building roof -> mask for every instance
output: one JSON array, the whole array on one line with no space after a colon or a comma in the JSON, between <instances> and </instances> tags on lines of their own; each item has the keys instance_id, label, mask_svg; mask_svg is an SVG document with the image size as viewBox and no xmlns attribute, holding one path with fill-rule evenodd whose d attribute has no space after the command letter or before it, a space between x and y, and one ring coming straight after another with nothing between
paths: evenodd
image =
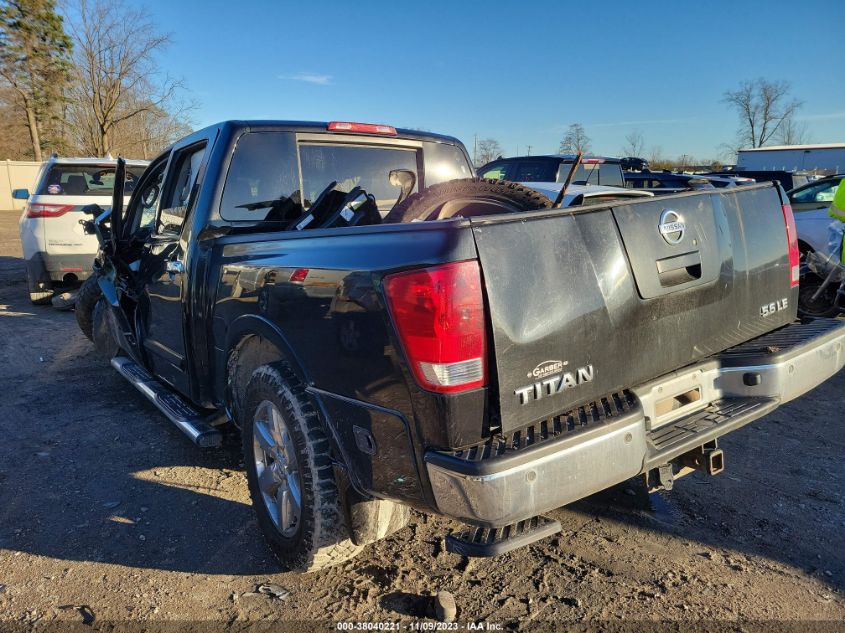
<instances>
[{"instance_id":1,"label":"building roof","mask_svg":"<svg viewBox=\"0 0 845 633\"><path fill-rule=\"evenodd\" d=\"M755 148L744 148L737 151L741 152L781 151L796 150L809 150L832 149L845 149L845 143L829 143L827 144L816 144L767 146Z\"/></svg>"}]
</instances>

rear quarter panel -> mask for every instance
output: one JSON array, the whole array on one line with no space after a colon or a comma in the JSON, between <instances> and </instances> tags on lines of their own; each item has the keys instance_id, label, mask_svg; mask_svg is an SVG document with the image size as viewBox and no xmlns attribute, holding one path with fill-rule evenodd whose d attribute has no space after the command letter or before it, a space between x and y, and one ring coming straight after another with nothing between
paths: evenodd
<instances>
[{"instance_id":1,"label":"rear quarter panel","mask_svg":"<svg viewBox=\"0 0 845 633\"><path fill-rule=\"evenodd\" d=\"M468 223L444 222L413 225L391 225L310 231L304 234L268 234L219 239L213 249L211 278L217 281L210 335L215 342L214 363L219 386L229 353L243 333L255 332L257 327L273 328L285 349L285 355L318 402L361 489L382 496L410 501L422 498L418 469L423 464L412 448L413 444L448 444L443 435L447 422L431 414L438 409L432 398L416 389L404 366L403 355L395 341L382 294L380 281L387 272L451 261L474 259L476 254ZM368 430L376 440L376 454L367 456L356 444L354 426ZM483 405L474 407L482 426Z\"/></svg>"}]
</instances>

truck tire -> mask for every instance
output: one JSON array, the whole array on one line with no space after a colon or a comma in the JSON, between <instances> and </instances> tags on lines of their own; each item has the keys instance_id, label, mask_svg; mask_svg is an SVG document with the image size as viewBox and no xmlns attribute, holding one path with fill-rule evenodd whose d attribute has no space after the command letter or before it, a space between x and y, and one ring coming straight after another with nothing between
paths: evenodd
<instances>
[{"instance_id":1,"label":"truck tire","mask_svg":"<svg viewBox=\"0 0 845 633\"><path fill-rule=\"evenodd\" d=\"M445 219L457 216L473 217L498 213L510 213L549 208L554 204L547 196L517 183L491 179L458 179L434 185L412 195L392 209L383 222L396 223L410 222L416 220L430 220Z\"/></svg>"},{"instance_id":2,"label":"truck tire","mask_svg":"<svg viewBox=\"0 0 845 633\"><path fill-rule=\"evenodd\" d=\"M46 305L50 303L54 293L53 290L49 288L46 290L39 289L37 285L27 276L27 282L30 301L34 305Z\"/></svg>"},{"instance_id":3,"label":"truck tire","mask_svg":"<svg viewBox=\"0 0 845 633\"><path fill-rule=\"evenodd\" d=\"M94 309L98 301L102 294L98 284L99 275L95 272L83 283L76 296L75 311L77 323L81 331L89 340L93 341L93 317Z\"/></svg>"},{"instance_id":4,"label":"truck tire","mask_svg":"<svg viewBox=\"0 0 845 633\"><path fill-rule=\"evenodd\" d=\"M306 394L303 386L284 362L262 365L254 371L245 389L242 428L244 460L250 493L260 527L269 546L279 561L289 570L312 572L341 563L353 557L364 548L352 542L346 515L334 477L329 442L316 412Z\"/></svg>"}]
</instances>

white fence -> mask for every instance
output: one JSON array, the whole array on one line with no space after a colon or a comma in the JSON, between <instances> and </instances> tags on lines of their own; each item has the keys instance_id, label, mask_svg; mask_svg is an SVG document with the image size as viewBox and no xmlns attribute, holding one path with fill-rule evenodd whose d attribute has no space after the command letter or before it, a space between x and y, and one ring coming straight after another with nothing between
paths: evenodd
<instances>
[{"instance_id":1,"label":"white fence","mask_svg":"<svg viewBox=\"0 0 845 633\"><path fill-rule=\"evenodd\" d=\"M12 190L24 188L33 191L37 175L42 163L30 161L0 161L0 211L7 211L11 210L22 211L26 202L22 200L13 200L11 194Z\"/></svg>"}]
</instances>

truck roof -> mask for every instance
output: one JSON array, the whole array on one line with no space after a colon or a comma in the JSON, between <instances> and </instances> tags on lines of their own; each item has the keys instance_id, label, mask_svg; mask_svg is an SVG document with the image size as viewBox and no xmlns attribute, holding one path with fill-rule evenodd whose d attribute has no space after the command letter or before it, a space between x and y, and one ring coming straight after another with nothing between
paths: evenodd
<instances>
[{"instance_id":1,"label":"truck roof","mask_svg":"<svg viewBox=\"0 0 845 633\"><path fill-rule=\"evenodd\" d=\"M115 158L79 157L67 157L57 156L55 157L50 157L46 162L52 163L67 164L94 165L116 165L117 161ZM133 159L126 159L127 165L140 166L147 166L150 162L149 160Z\"/></svg>"},{"instance_id":2,"label":"truck roof","mask_svg":"<svg viewBox=\"0 0 845 633\"><path fill-rule=\"evenodd\" d=\"M573 162L577 156L573 154L549 154L547 155L532 155L508 157L503 157L495 159L495 161L502 160L520 160L543 159L552 159L561 160L565 162ZM583 161L598 161L614 163L622 162L620 158L592 155L584 155L582 158Z\"/></svg>"},{"instance_id":3,"label":"truck roof","mask_svg":"<svg viewBox=\"0 0 845 633\"><path fill-rule=\"evenodd\" d=\"M227 120L202 128L207 129L227 127L234 128L259 128L263 127L284 128L290 131L317 132L328 132L329 122L282 120ZM463 144L456 137L448 136L424 131L395 127L398 137L458 144ZM357 131L346 132L333 130L331 134L349 134L379 137L379 134L368 134Z\"/></svg>"}]
</instances>

